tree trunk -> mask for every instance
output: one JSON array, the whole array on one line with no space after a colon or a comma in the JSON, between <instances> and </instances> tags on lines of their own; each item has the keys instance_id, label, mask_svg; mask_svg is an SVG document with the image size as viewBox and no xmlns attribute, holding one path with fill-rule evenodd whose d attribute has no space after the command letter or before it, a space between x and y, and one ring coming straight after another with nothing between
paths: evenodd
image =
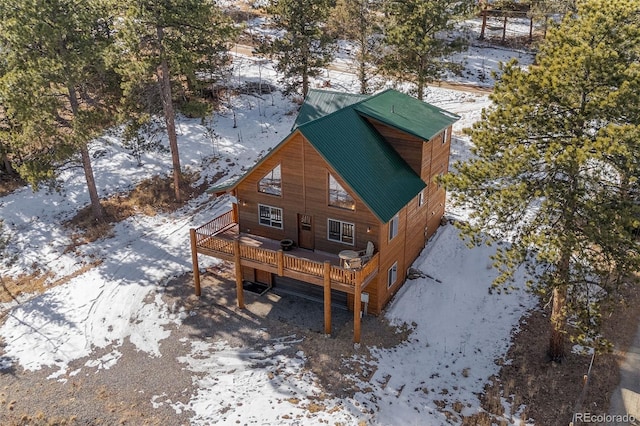
<instances>
[{"instance_id":1,"label":"tree trunk","mask_svg":"<svg viewBox=\"0 0 640 426\"><path fill-rule=\"evenodd\" d=\"M308 92L309 86L309 81L308 68L305 63L305 65L302 71L302 94L303 98L306 98Z\"/></svg>"},{"instance_id":2,"label":"tree trunk","mask_svg":"<svg viewBox=\"0 0 640 426\"><path fill-rule=\"evenodd\" d=\"M367 94L368 90L367 83L367 74L365 54L363 53L360 60L359 65L358 72L360 84L360 93L363 94Z\"/></svg>"},{"instance_id":3,"label":"tree trunk","mask_svg":"<svg viewBox=\"0 0 640 426\"><path fill-rule=\"evenodd\" d=\"M422 78L420 78L418 79L417 88L417 99L421 101L423 100L424 96L424 86L425 86L424 82Z\"/></svg>"},{"instance_id":4,"label":"tree trunk","mask_svg":"<svg viewBox=\"0 0 640 426\"><path fill-rule=\"evenodd\" d=\"M2 168L5 173L14 178L17 174L14 168L6 153L3 152L0 156L1 156L2 160Z\"/></svg>"},{"instance_id":5,"label":"tree trunk","mask_svg":"<svg viewBox=\"0 0 640 426\"><path fill-rule=\"evenodd\" d=\"M158 82L160 89L163 107L163 111L165 120L172 158L173 170L174 192L176 201L180 202L182 200L180 188L181 176L181 170L178 147L175 123L175 114L172 101L171 85L168 62L162 44L164 32L162 27L157 27L157 35L160 47L160 56L162 59L161 63L157 70Z\"/></svg>"},{"instance_id":6,"label":"tree trunk","mask_svg":"<svg viewBox=\"0 0 640 426\"><path fill-rule=\"evenodd\" d=\"M507 19L507 15L505 15L504 18L503 25L502 42L503 43L505 43L506 37Z\"/></svg>"},{"instance_id":7,"label":"tree trunk","mask_svg":"<svg viewBox=\"0 0 640 426\"><path fill-rule=\"evenodd\" d=\"M367 46L367 36L366 27L361 22L360 30L359 45L360 43L359 49L358 74L360 85L360 94L368 94L367 75L367 56L368 51Z\"/></svg>"},{"instance_id":8,"label":"tree trunk","mask_svg":"<svg viewBox=\"0 0 640 426\"><path fill-rule=\"evenodd\" d=\"M97 221L104 221L106 214L104 209L100 202L95 182L93 171L92 169L90 156L87 145L83 144L80 149L83 167L90 197L93 217Z\"/></svg>"},{"instance_id":9,"label":"tree trunk","mask_svg":"<svg viewBox=\"0 0 640 426\"><path fill-rule=\"evenodd\" d=\"M91 163L91 160L86 141L81 143L80 150L82 163L90 199L92 212L93 216L96 221L104 221L106 213L100 202ZM69 93L70 105L75 118L79 113L79 104L75 87L69 85L67 88Z\"/></svg>"},{"instance_id":10,"label":"tree trunk","mask_svg":"<svg viewBox=\"0 0 640 426\"><path fill-rule=\"evenodd\" d=\"M424 93L426 82L426 80L424 76L424 71L425 65L424 67L425 60L423 56L420 61L420 67L418 71L417 80L417 99L421 101L422 101L424 97Z\"/></svg>"},{"instance_id":11,"label":"tree trunk","mask_svg":"<svg viewBox=\"0 0 640 426\"><path fill-rule=\"evenodd\" d=\"M551 318L551 328L549 350L549 355L552 361L556 362L560 362L566 357L564 344L565 342L566 310L566 287L563 286L554 288L553 293L553 298Z\"/></svg>"},{"instance_id":12,"label":"tree trunk","mask_svg":"<svg viewBox=\"0 0 640 426\"><path fill-rule=\"evenodd\" d=\"M557 362L561 362L565 357L565 350L564 346L565 340L567 318L566 303L567 291L570 280L571 254L573 250L571 246L565 242L565 245L561 249L561 255L557 265L557 282L553 289L552 298L552 310L550 319L551 325L550 335L549 354L552 361ZM565 231L567 232L573 227L565 225ZM567 203L571 207L576 204L572 201Z\"/></svg>"}]
</instances>

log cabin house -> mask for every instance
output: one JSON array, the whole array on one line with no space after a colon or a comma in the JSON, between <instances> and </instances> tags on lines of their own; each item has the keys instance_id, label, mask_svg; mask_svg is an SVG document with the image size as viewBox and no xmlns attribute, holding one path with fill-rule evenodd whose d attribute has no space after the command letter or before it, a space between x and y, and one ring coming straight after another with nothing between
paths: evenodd
<instances>
[{"instance_id":1,"label":"log cabin house","mask_svg":"<svg viewBox=\"0 0 640 426\"><path fill-rule=\"evenodd\" d=\"M190 231L196 293L200 295L198 253L235 262L238 305L244 307L243 281L251 281L274 285L291 278L322 291L325 309L325 333L331 333L331 294L336 292L346 294L346 303L354 313L354 342L359 343L361 312L378 315L404 281L408 269L439 225L445 209L445 191L433 179L448 171L452 124L458 120L458 116L394 90L388 90L371 96L347 94L321 90L311 90L304 102L290 134L245 174L231 184L216 186L209 191L218 195L227 193L232 195L232 210Z\"/></svg>"}]
</instances>

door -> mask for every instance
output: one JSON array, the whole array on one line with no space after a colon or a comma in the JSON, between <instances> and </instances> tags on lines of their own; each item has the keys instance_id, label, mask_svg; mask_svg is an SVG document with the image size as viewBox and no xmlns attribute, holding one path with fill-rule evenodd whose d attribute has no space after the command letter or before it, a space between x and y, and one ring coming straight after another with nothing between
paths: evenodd
<instances>
[{"instance_id":1,"label":"door","mask_svg":"<svg viewBox=\"0 0 640 426\"><path fill-rule=\"evenodd\" d=\"M299 247L312 250L314 249L314 236L313 229L312 216L305 214L298 214L298 243Z\"/></svg>"}]
</instances>

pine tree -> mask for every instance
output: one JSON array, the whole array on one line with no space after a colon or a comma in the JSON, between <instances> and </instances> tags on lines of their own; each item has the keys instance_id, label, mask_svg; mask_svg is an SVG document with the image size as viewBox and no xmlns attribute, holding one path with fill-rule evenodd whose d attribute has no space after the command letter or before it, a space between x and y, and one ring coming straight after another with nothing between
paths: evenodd
<instances>
[{"instance_id":1,"label":"pine tree","mask_svg":"<svg viewBox=\"0 0 640 426\"><path fill-rule=\"evenodd\" d=\"M423 99L426 84L440 78L447 69L455 69L455 64L446 61L446 57L452 53L464 50L466 46L465 40L461 37L451 35L455 24L469 13L475 4L475 0L390 0L385 7L385 12L388 18L385 23L385 35L383 44L388 52L383 59L382 68L389 75L399 80L409 80L415 82L418 99Z\"/></svg>"},{"instance_id":2,"label":"pine tree","mask_svg":"<svg viewBox=\"0 0 640 426\"><path fill-rule=\"evenodd\" d=\"M0 85L0 100L5 117L4 145L19 157L18 173L35 187L43 181L54 177L57 165L74 154L80 153L94 218L100 221L105 216L96 187L87 144L112 122L113 115L109 110L118 92L115 76L105 65L102 54L110 42L110 32L108 16L98 1L56 0L0 0L0 49L4 55Z\"/></svg>"},{"instance_id":3,"label":"pine tree","mask_svg":"<svg viewBox=\"0 0 640 426\"><path fill-rule=\"evenodd\" d=\"M283 74L283 79L285 86L285 93L298 92L305 96L308 91L311 78L319 76L333 58L334 40L325 28L331 7L331 0L272 0L267 12L273 15L273 23L276 28L282 31L282 35L271 40L267 40L257 49L257 53L265 54L277 59L276 70Z\"/></svg>"},{"instance_id":4,"label":"pine tree","mask_svg":"<svg viewBox=\"0 0 640 426\"><path fill-rule=\"evenodd\" d=\"M616 298L620 288L640 266L638 247L633 230L639 227L640 129L640 4L627 0L590 0L579 2L576 16L567 15L559 27L550 31L536 59L536 64L527 71L512 63L506 65L491 97L494 103L470 131L476 157L456 165L457 172L444 178L454 200L473 209L474 213L463 229L478 244L486 234L494 240L508 240L512 245L499 249L494 262L501 273L494 284L498 289L507 284L516 267L524 262L532 275L531 289L552 304L549 352L552 359L561 360L565 355L565 338L568 318L575 327L572 337L599 350L608 346L598 334L602 303Z\"/></svg>"},{"instance_id":5,"label":"pine tree","mask_svg":"<svg viewBox=\"0 0 640 426\"><path fill-rule=\"evenodd\" d=\"M204 81L210 81L216 78L216 74L228 62L227 43L235 37L236 30L211 1L195 0L177 0L169 2L158 0L139 0L133 1L115 0L122 10L124 18L117 27L117 36L124 49L116 51L113 59L120 64L120 72L125 80L124 87L126 98L124 105L125 114L134 117L129 124L145 124L139 117L155 112L155 100L160 99L172 156L175 199L181 201L181 168L176 131L174 99L178 94L185 98L199 90Z\"/></svg>"},{"instance_id":6,"label":"pine tree","mask_svg":"<svg viewBox=\"0 0 640 426\"><path fill-rule=\"evenodd\" d=\"M356 50L355 55L355 62L357 66L357 74L360 85L360 94L370 94L369 81L376 71L374 64L377 60L376 55L380 48L382 29L379 23L381 19L381 6L377 1L367 0L337 0L336 5L333 9L330 18L330 27L336 38L343 38L352 42Z\"/></svg>"}]
</instances>

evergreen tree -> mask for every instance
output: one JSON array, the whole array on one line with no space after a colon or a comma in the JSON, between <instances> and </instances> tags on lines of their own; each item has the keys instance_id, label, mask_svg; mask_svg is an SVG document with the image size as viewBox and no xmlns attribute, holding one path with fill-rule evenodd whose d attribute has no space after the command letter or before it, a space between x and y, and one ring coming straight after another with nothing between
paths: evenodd
<instances>
[{"instance_id":1,"label":"evergreen tree","mask_svg":"<svg viewBox=\"0 0 640 426\"><path fill-rule=\"evenodd\" d=\"M205 82L214 80L220 70L228 61L227 44L235 35L235 29L223 16L212 1L202 0L176 0L172 1L152 0L139 0L133 1L115 0L122 9L124 18L117 27L117 34L121 44L113 59L119 63L120 72L125 80L124 88L126 99L124 104L125 115L133 118L128 124L143 126L147 120L140 118L155 112L156 101L160 99L172 156L174 188L176 200L181 201L181 170L175 123L174 97L178 95L185 99L197 92ZM137 134L134 130L129 130L129 134Z\"/></svg>"},{"instance_id":2,"label":"evergreen tree","mask_svg":"<svg viewBox=\"0 0 640 426\"><path fill-rule=\"evenodd\" d=\"M3 146L19 157L18 173L34 186L55 176L55 168L62 161L79 152L81 157L94 217L100 221L104 216L104 211L100 203L92 169L87 143L101 133L104 128L112 123L113 114L109 110L118 93L115 75L105 66L102 54L110 42L109 18L99 1L57 0L0 0L0 49L3 53L0 82L0 98L4 116L3 131Z\"/></svg>"},{"instance_id":3,"label":"evergreen tree","mask_svg":"<svg viewBox=\"0 0 640 426\"><path fill-rule=\"evenodd\" d=\"M310 78L319 76L333 58L334 40L325 28L331 7L331 0L272 0L267 12L273 15L273 23L276 28L282 31L282 35L272 40L267 40L257 49L257 53L265 54L277 59L276 70L284 75L285 93L298 92L301 88L301 95L306 96L309 88Z\"/></svg>"},{"instance_id":4,"label":"evergreen tree","mask_svg":"<svg viewBox=\"0 0 640 426\"><path fill-rule=\"evenodd\" d=\"M415 82L418 99L423 100L426 84L440 78L447 69L456 69L455 64L446 61L446 57L452 53L464 50L466 46L464 38L451 35L457 22L468 15L476 4L475 0L391 0L386 3L385 11L386 15L384 45L387 52L383 60L382 67L383 71L399 80L409 80Z\"/></svg>"},{"instance_id":5,"label":"evergreen tree","mask_svg":"<svg viewBox=\"0 0 640 426\"><path fill-rule=\"evenodd\" d=\"M378 22L380 21L381 5L376 0L337 0L336 5L332 10L330 23L331 29L336 38L343 38L352 42L356 48L355 59L357 66L357 74L360 85L360 94L370 93L369 80L375 72L376 52L380 50L382 29Z\"/></svg>"},{"instance_id":6,"label":"evergreen tree","mask_svg":"<svg viewBox=\"0 0 640 426\"><path fill-rule=\"evenodd\" d=\"M496 240L508 240L512 245L499 249L494 262L501 273L493 285L504 286L518 265L525 262L533 276L531 289L552 303L549 355L556 361L565 357L565 337L569 317L576 328L574 335L580 342L603 350L608 344L597 337L602 303L616 297L619 288L639 266L638 244L632 232L639 226L640 128L640 4L627 0L590 0L579 2L577 14L567 16L558 28L551 30L536 59L536 65L525 71L513 63L506 65L491 97L494 103L470 132L475 147L473 160L456 165L457 171L444 179L455 200L473 209L472 219L462 228L478 244L486 232Z\"/></svg>"}]
</instances>

